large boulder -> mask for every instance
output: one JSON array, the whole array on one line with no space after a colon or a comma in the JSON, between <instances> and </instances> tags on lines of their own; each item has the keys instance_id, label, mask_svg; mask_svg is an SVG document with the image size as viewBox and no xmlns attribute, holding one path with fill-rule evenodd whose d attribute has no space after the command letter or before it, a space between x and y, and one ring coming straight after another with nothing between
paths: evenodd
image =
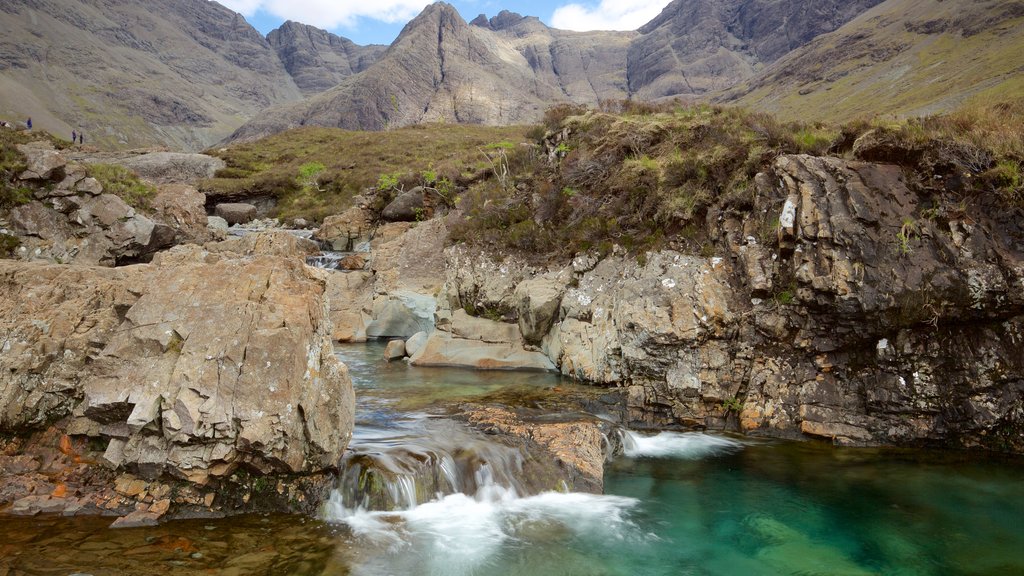
<instances>
[{"instance_id":1,"label":"large boulder","mask_svg":"<svg viewBox=\"0 0 1024 576\"><path fill-rule=\"evenodd\" d=\"M231 225L248 223L257 218L257 210L256 206L246 203L222 203L215 206L215 216L222 218Z\"/></svg>"},{"instance_id":2,"label":"large boulder","mask_svg":"<svg viewBox=\"0 0 1024 576\"><path fill-rule=\"evenodd\" d=\"M67 163L66 159L47 142L40 141L16 146L16 149L26 157L26 170L18 177L22 180L61 180L65 177L64 168Z\"/></svg>"},{"instance_id":3,"label":"large boulder","mask_svg":"<svg viewBox=\"0 0 1024 576\"><path fill-rule=\"evenodd\" d=\"M378 297L373 302L372 315L373 320L366 326L366 335L370 337L394 337L407 338L419 332L432 330L434 323L434 314L436 310L436 302L432 296L406 291L398 291L387 295Z\"/></svg>"},{"instance_id":4,"label":"large boulder","mask_svg":"<svg viewBox=\"0 0 1024 576\"><path fill-rule=\"evenodd\" d=\"M381 217L385 220L391 222L410 222L425 219L425 193L424 188L419 186L400 194L382 210Z\"/></svg>"},{"instance_id":5,"label":"large boulder","mask_svg":"<svg viewBox=\"0 0 1024 576\"><path fill-rule=\"evenodd\" d=\"M521 334L517 325L469 316L462 310L457 310L450 314L450 321L429 335L423 343L414 342L415 353L410 356L410 363L419 366L449 366L488 370L529 370L552 371L557 368L546 355L537 351L527 350L523 347Z\"/></svg>"},{"instance_id":6,"label":"large boulder","mask_svg":"<svg viewBox=\"0 0 1024 576\"><path fill-rule=\"evenodd\" d=\"M299 259L256 253L247 255L190 246L175 248L148 265L111 269L0 261L0 336L6 344L0 352L0 432L21 434L50 422L61 422L69 436L87 436L107 445L104 463L150 478L165 475L204 484L209 478L230 476L240 465L267 474L307 474L333 469L342 454L352 431L354 400L348 373L332 352L323 274L302 264Z\"/></svg>"},{"instance_id":7,"label":"large boulder","mask_svg":"<svg viewBox=\"0 0 1024 576\"><path fill-rule=\"evenodd\" d=\"M222 159L202 154L192 153L158 152L151 153L122 155L97 159L102 162L120 165L132 170L141 177L155 183L186 183L193 184L201 179L214 177L217 171L225 167L225 163Z\"/></svg>"},{"instance_id":8,"label":"large boulder","mask_svg":"<svg viewBox=\"0 0 1024 576\"><path fill-rule=\"evenodd\" d=\"M314 232L313 238L326 244L336 251L354 251L362 244L369 242L373 229L373 217L370 211L360 207L353 207L338 215L327 216L319 229Z\"/></svg>"},{"instance_id":9,"label":"large boulder","mask_svg":"<svg viewBox=\"0 0 1024 576\"><path fill-rule=\"evenodd\" d=\"M179 243L203 243L211 240L214 234L208 227L208 217L205 210L205 195L192 186L183 184L168 184L159 187L157 195L153 198L151 205L156 216L166 224L173 228Z\"/></svg>"}]
</instances>

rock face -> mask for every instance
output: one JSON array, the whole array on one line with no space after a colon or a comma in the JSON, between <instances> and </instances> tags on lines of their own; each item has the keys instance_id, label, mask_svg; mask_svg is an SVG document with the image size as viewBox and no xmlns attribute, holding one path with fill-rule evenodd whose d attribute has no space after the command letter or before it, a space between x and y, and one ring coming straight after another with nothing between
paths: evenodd
<instances>
[{"instance_id":1,"label":"rock face","mask_svg":"<svg viewBox=\"0 0 1024 576\"><path fill-rule=\"evenodd\" d=\"M644 265L614 257L601 261L564 292L558 321L542 345L566 374L588 381L619 383L627 387L631 419L658 425L676 423L715 428L734 425L751 434L823 438L842 443L945 444L1022 452L1022 391L1019 384L1024 365L1019 350L1024 272L1020 227L1002 214L968 213L921 218L925 198L911 189L900 167L826 158L783 156L775 163L773 174L760 176L756 211L778 216L778 239L757 233L761 222L723 214L718 239L728 257L704 258L666 252L650 253Z\"/></svg>"},{"instance_id":2,"label":"rock face","mask_svg":"<svg viewBox=\"0 0 1024 576\"><path fill-rule=\"evenodd\" d=\"M334 469L351 434L355 401L346 368L333 355L324 296L326 281L296 259L272 255L297 248L294 239L282 235L248 241L253 255L190 246L173 249L149 265L110 269L0 261L0 333L5 344L0 355L0 432L21 432L54 421L72 436L86 436L107 444L104 463L147 478L174 477L201 484L227 476L243 465L267 474L308 474Z\"/></svg>"},{"instance_id":3,"label":"rock face","mask_svg":"<svg viewBox=\"0 0 1024 576\"><path fill-rule=\"evenodd\" d=\"M359 207L353 207L338 215L334 215L326 217L321 227L314 232L313 238L321 242L327 243L334 251L354 251L358 246L369 242L373 228L373 221L372 214L366 209Z\"/></svg>"},{"instance_id":4,"label":"rock face","mask_svg":"<svg viewBox=\"0 0 1024 576\"><path fill-rule=\"evenodd\" d=\"M277 54L286 69L304 95L309 96L332 88L348 77L364 70L379 59L388 47L381 45L360 46L347 39L314 27L292 21L288 21L268 34L267 41Z\"/></svg>"},{"instance_id":5,"label":"rock face","mask_svg":"<svg viewBox=\"0 0 1024 576\"><path fill-rule=\"evenodd\" d=\"M939 200L956 192L954 179L943 173L938 178L896 165L826 157L780 156L768 172L757 175L752 209L707 214L709 241L719 255L708 257L666 250L646 253L640 261L619 251L605 257L584 253L562 267L538 267L512 254L496 258L458 244L443 250L443 258L422 267L429 252L402 252L424 246L440 250L443 220L385 226L370 258L376 281L363 289L364 304L372 291L371 323L399 317L389 310L415 295L434 306L432 326L407 341L411 364L508 369L556 369L577 380L624 387L627 419L632 425L733 429L756 435L822 439L843 444L942 445L1024 452L1024 355L1020 354L1024 312L1024 231L1012 211L997 209L999 199L983 197L957 204ZM856 147L862 157L885 157L884 138ZM409 337L416 328L410 323L399 336Z\"/></svg>"},{"instance_id":6,"label":"rock face","mask_svg":"<svg viewBox=\"0 0 1024 576\"><path fill-rule=\"evenodd\" d=\"M549 29L536 19L509 15L485 26L467 24L451 5L440 2L429 5L408 25L378 61L361 72L343 80L338 86L298 103L280 106L246 124L232 135L232 140L249 140L301 125L314 125L376 130L424 122L445 121L499 125L535 121L554 103L571 100L596 105L603 99L625 98L625 59L628 41L637 35L629 32L578 33Z\"/></svg>"}]
</instances>

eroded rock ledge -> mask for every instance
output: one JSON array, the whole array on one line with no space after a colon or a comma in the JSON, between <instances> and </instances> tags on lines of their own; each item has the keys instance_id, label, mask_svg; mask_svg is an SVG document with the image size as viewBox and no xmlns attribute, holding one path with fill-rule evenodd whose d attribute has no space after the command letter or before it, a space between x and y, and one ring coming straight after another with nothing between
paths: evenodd
<instances>
[{"instance_id":1,"label":"eroded rock ledge","mask_svg":"<svg viewBox=\"0 0 1024 576\"><path fill-rule=\"evenodd\" d=\"M321 229L322 238L350 244L354 238L373 237L368 271L330 276L331 290L344 305L331 304L337 339L365 339L368 326L388 326L376 335L410 338L411 363L481 368L552 367L575 379L625 388L630 425L736 429L750 434L821 439L851 445L890 444L962 447L1024 453L1024 232L1019 219L993 196L964 197L934 174L919 174L895 165L795 154L778 158L770 171L757 175L750 208L709 212L705 225L710 256L664 250L631 257L620 250L609 255L581 254L567 266L540 267L514 255L492 255L461 245L449 246L444 218L416 225L389 224L368 233L359 207ZM433 327L421 326L427 312L433 312Z\"/></svg>"},{"instance_id":2,"label":"eroded rock ledge","mask_svg":"<svg viewBox=\"0 0 1024 576\"><path fill-rule=\"evenodd\" d=\"M75 499L76 505L122 510L125 504L106 500L97 505L89 488L113 483L106 476L127 473L147 486L173 485L176 494L191 494L177 504L216 505L205 500L218 490L225 499L224 479L268 475L264 484L285 495L304 478L323 476L319 486L304 485L304 495L327 486L353 431L354 396L346 368L334 357L323 276L294 256L304 249L294 237L279 232L206 246L180 246L157 256L153 263L112 269L0 261L0 432L19 435L20 448L5 451L12 457L20 451L23 468L34 473L48 468L53 482L25 490L51 490L49 498L35 506L18 506L24 494L6 489L0 504L13 503L13 510L28 513L59 507L52 499ZM167 512L163 504L151 513Z\"/></svg>"}]
</instances>

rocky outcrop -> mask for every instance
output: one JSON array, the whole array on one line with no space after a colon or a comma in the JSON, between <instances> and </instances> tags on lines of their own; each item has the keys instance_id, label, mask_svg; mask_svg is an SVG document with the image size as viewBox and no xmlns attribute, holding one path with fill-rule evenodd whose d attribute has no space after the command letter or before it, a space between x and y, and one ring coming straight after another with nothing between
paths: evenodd
<instances>
[{"instance_id":1,"label":"rocky outcrop","mask_svg":"<svg viewBox=\"0 0 1024 576\"><path fill-rule=\"evenodd\" d=\"M193 187L185 184L168 184L159 186L157 195L153 199L151 204L155 217L174 229L176 234L175 239L175 244L193 243L202 244L213 239L214 233L210 230L205 209L205 196Z\"/></svg>"},{"instance_id":2,"label":"rocky outcrop","mask_svg":"<svg viewBox=\"0 0 1024 576\"><path fill-rule=\"evenodd\" d=\"M549 458L557 462L559 470L556 476L572 491L599 493L603 491L604 462L616 452L607 439L613 437L610 423L596 419L567 418L560 422L553 422L542 413L521 410L517 413L507 408L495 406L463 405L460 414L470 425L489 434L502 436L527 447L527 453Z\"/></svg>"},{"instance_id":3,"label":"rocky outcrop","mask_svg":"<svg viewBox=\"0 0 1024 576\"><path fill-rule=\"evenodd\" d=\"M549 358L539 351L526 350L517 325L469 316L462 310L455 310L426 340L410 359L411 364L417 366L451 366L489 370L531 370L548 371L556 368Z\"/></svg>"},{"instance_id":4,"label":"rocky outcrop","mask_svg":"<svg viewBox=\"0 0 1024 576\"><path fill-rule=\"evenodd\" d=\"M0 261L0 341L0 432L22 435L51 423L62 433L106 446L96 466L126 471L149 481L179 479L199 486L228 479L240 468L285 479L332 471L352 434L354 398L347 370L333 355L324 276L295 258L297 240L284 233L240 239L234 243L179 247L157 257L153 264L112 269Z\"/></svg>"},{"instance_id":5,"label":"rocky outcrop","mask_svg":"<svg viewBox=\"0 0 1024 576\"><path fill-rule=\"evenodd\" d=\"M144 179L157 184L180 183L195 185L201 179L214 177L217 171L225 167L224 161L219 158L203 154L170 152L150 152L142 154L94 153L73 153L69 156L78 161L86 163L103 163L119 165L131 170Z\"/></svg>"},{"instance_id":6,"label":"rocky outcrop","mask_svg":"<svg viewBox=\"0 0 1024 576\"><path fill-rule=\"evenodd\" d=\"M737 430L756 435L823 439L837 443L959 446L1024 452L1024 357L1019 352L1024 321L1024 233L1012 210L995 208L1003 201L994 195L961 202L954 174L926 175L895 165L836 158L784 155L754 180L754 205L748 209L708 212L708 243L715 257L664 249L635 257L618 248L608 255L581 254L564 266L540 267L512 254L497 258L459 244L446 249L442 260L420 269L417 259L401 260L402 251L443 233L443 221L433 220L416 226L389 224L370 259L376 272L374 321L394 317L382 307L415 295L436 305L432 328L406 342L411 364L504 369L556 369L577 380L621 387L626 395L626 421L635 426L679 426ZM434 267L446 270L443 287L429 277ZM861 155L882 154L880 146L861 143ZM413 336L411 324L399 336Z\"/></svg>"},{"instance_id":7,"label":"rocky outcrop","mask_svg":"<svg viewBox=\"0 0 1024 576\"><path fill-rule=\"evenodd\" d=\"M169 218L173 225L164 224L158 215L151 216L140 213L117 195L103 193L103 186L94 178L88 177L86 166L70 162L47 141L38 141L19 147L30 169L19 177L33 192L34 201L12 208L8 216L11 231L18 236L21 246L15 255L26 260L38 259L58 262L110 266L146 260L155 252L168 247L177 241L206 240L206 234L198 225L202 196L193 189L171 188L154 199L156 212Z\"/></svg>"},{"instance_id":8,"label":"rocky outcrop","mask_svg":"<svg viewBox=\"0 0 1024 576\"><path fill-rule=\"evenodd\" d=\"M976 206L966 212L927 211L931 199L897 166L804 156L782 156L769 174L758 177L758 200L752 215L712 214L723 256L704 258L666 251L648 254L644 264L613 255L576 278L577 286L565 288L558 320L541 345L564 373L583 380L626 386L631 420L660 426L676 424L715 428L735 426L746 433L794 437L815 437L848 444L894 443L975 446L1022 452L1023 366L1019 352L1024 270L1020 227L1008 216Z\"/></svg>"}]
</instances>

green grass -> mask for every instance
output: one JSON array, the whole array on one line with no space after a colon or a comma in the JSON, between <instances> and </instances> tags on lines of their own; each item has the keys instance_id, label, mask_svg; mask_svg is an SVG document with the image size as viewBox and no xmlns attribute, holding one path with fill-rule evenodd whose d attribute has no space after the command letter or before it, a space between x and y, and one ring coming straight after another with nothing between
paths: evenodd
<instances>
[{"instance_id":1,"label":"green grass","mask_svg":"<svg viewBox=\"0 0 1024 576\"><path fill-rule=\"evenodd\" d=\"M376 187L383 176L389 179L389 186L406 187L430 181L437 182L446 179L452 183L466 179L488 168L484 151L515 149L524 141L528 127L493 127L447 124L413 126L384 132L358 132L329 128L309 127L292 130L257 141L206 152L224 159L227 166L215 178L203 181L199 188L208 195L226 197L271 196L277 199L277 206L272 215L284 219L302 217L312 221L321 221L324 217L341 212L351 204L351 198L369 187ZM303 185L302 170L311 166L323 166L317 174L317 186Z\"/></svg>"},{"instance_id":2,"label":"green grass","mask_svg":"<svg viewBox=\"0 0 1024 576\"><path fill-rule=\"evenodd\" d=\"M151 200L156 193L155 187L140 180L138 176L130 170L120 166L108 164L91 164L86 167L89 175L97 179L103 187L103 192L118 196L130 206L143 211L149 210Z\"/></svg>"}]
</instances>

